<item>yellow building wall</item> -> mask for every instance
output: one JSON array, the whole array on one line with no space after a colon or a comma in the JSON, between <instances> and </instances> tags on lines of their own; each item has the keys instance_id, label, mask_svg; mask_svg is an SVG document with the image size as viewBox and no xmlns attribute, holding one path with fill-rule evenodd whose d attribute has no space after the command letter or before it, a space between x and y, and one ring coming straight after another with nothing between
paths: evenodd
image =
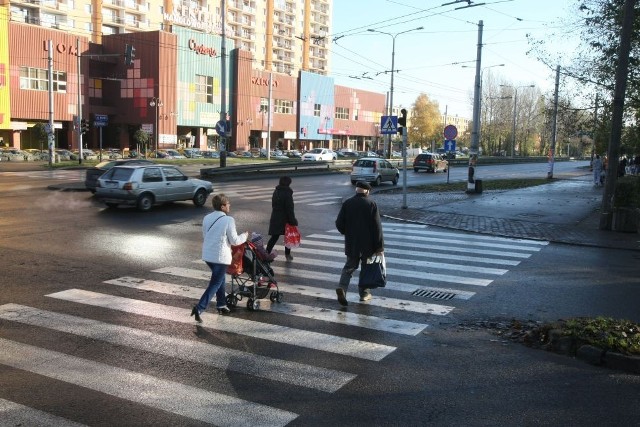
<instances>
[{"instance_id":1,"label":"yellow building wall","mask_svg":"<svg viewBox=\"0 0 640 427\"><path fill-rule=\"evenodd\" d=\"M7 6L0 6L0 129L9 129L10 121L10 101L9 78L9 55L8 32L8 22L9 10Z\"/></svg>"}]
</instances>

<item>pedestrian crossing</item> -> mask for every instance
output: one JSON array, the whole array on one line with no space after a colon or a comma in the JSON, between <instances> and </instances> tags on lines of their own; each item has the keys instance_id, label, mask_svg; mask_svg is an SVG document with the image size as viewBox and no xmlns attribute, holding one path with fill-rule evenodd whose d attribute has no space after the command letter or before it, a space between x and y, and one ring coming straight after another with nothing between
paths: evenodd
<instances>
[{"instance_id":1,"label":"pedestrian crossing","mask_svg":"<svg viewBox=\"0 0 640 427\"><path fill-rule=\"evenodd\" d=\"M62 169L55 169L53 170L44 170L22 171L4 171L0 172L0 176L45 179L49 179L71 181L84 181L86 172L84 169L72 169L68 170Z\"/></svg>"},{"instance_id":2,"label":"pedestrian crossing","mask_svg":"<svg viewBox=\"0 0 640 427\"><path fill-rule=\"evenodd\" d=\"M354 279L347 296L349 307L337 305L335 290L345 258L343 251L343 237L333 230L303 236L301 247L293 250L294 260L286 263L280 256L271 265L284 299L279 303L261 299L259 311L247 311L240 302L231 316L221 316L210 310L202 314L203 324L196 324L190 314L191 308L200 297L211 274L203 261L195 259L188 265L169 265L99 282L70 286L40 295L47 303L9 303L0 305L0 322L42 333L62 334L69 340L90 340L117 348L121 359L134 352L148 354L151 360L165 360L172 366L170 378L153 372L139 372L138 365L119 365L66 352L52 344L44 347L0 335L0 365L78 387L78 393L88 390L198 422L224 426L266 425L285 426L300 417L299 408L288 404L286 399L267 399L257 402L237 390L233 393L212 381L206 385L189 381L189 372L195 365L210 368L212 379L224 372L280 385L292 393L302 389L317 395L338 393L362 374L352 364L320 364L324 358L356 362L356 366L382 363L403 345L409 345L428 329L435 319L451 314L461 302L472 303L475 295L544 249L549 242L507 238L437 230L424 225L383 222L388 286L373 291L373 300L359 302ZM29 402L4 394L0 389L0 418L9 420L11 425L75 425L92 424L83 418L68 419L41 407L37 401ZM131 316L158 327L129 326L126 320ZM198 333L191 337L170 332L195 327ZM298 361L280 354L315 354ZM79 316L78 312L92 313L98 309L103 316ZM276 347L284 350L265 354L259 349ZM233 340L242 343L255 342L255 346L229 345ZM213 340L201 337L216 336Z\"/></svg>"},{"instance_id":3,"label":"pedestrian crossing","mask_svg":"<svg viewBox=\"0 0 640 427\"><path fill-rule=\"evenodd\" d=\"M215 183L215 192L218 193L222 192L229 197L239 197L244 200L265 202L270 204L272 200L272 192L264 188L263 186L253 185L226 183ZM330 192L320 192L316 190L310 190L308 191L295 191L294 198L296 204L303 204L311 206L320 206L336 204L342 202L342 196L338 196L334 193Z\"/></svg>"}]
</instances>

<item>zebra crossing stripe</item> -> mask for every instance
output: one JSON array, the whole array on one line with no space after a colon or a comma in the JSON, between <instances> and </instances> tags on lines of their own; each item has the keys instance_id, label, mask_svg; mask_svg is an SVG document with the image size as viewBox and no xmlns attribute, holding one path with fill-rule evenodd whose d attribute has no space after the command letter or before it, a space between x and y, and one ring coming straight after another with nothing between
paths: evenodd
<instances>
[{"instance_id":1,"label":"zebra crossing stripe","mask_svg":"<svg viewBox=\"0 0 640 427\"><path fill-rule=\"evenodd\" d=\"M416 264L411 263L405 264L410 266L410 268L404 269L389 268L389 265L394 265L398 259L391 260L387 257L387 277L392 278L402 277L443 282L476 286L487 286L491 284L493 280L462 276L437 273L429 271L417 271ZM296 266L306 265L318 267L318 260L313 258L305 258L296 256L295 260ZM326 268L342 269L344 262L333 262L323 260L322 265ZM456 266L449 268L462 269L467 267ZM480 270L480 267L475 268Z\"/></svg>"},{"instance_id":2,"label":"zebra crossing stripe","mask_svg":"<svg viewBox=\"0 0 640 427\"><path fill-rule=\"evenodd\" d=\"M480 249L471 247L453 246L440 242L437 246L438 252L462 252L466 254L478 254L509 257L516 258L528 258L532 255L528 253L509 252L485 249ZM331 241L335 241L344 242L344 237L341 235L332 235L312 234L303 238L303 243L309 241L308 239L321 239ZM399 246L405 248L407 247L407 242L398 240L394 240L393 237L385 237L385 247L388 248L391 246ZM434 250L434 245L421 244L413 240L410 244L412 248L417 249ZM421 238L419 242L427 242L429 238Z\"/></svg>"},{"instance_id":3,"label":"zebra crossing stripe","mask_svg":"<svg viewBox=\"0 0 640 427\"><path fill-rule=\"evenodd\" d=\"M505 237L493 236L481 234L465 234L443 231L437 231L429 226L417 224L411 224L391 223L383 222L383 226L384 230L395 231L400 231L406 233L408 229L410 232L419 231L423 231L429 235L448 237L448 236L461 237L472 240L487 240L500 242L524 244L546 246L550 243L548 241L527 239Z\"/></svg>"},{"instance_id":4,"label":"zebra crossing stripe","mask_svg":"<svg viewBox=\"0 0 640 427\"><path fill-rule=\"evenodd\" d=\"M412 251L395 248L394 245L390 245L385 237L385 255L402 255L414 258L424 258L441 259L445 258L449 261L456 261L471 262L481 264L491 264L508 265L517 266L521 261L501 258L491 258L449 254L444 254L439 252L417 251ZM344 258L342 243L325 242L316 240L305 239L302 247L296 248L296 252L308 250L307 248L317 247L334 248L330 253L332 256ZM423 245L418 245L411 243L411 249L419 249L432 250L433 246ZM283 250L283 246L279 246L277 250ZM406 248L406 243L401 246Z\"/></svg>"},{"instance_id":5,"label":"zebra crossing stripe","mask_svg":"<svg viewBox=\"0 0 640 427\"><path fill-rule=\"evenodd\" d=\"M336 391L356 377L352 374L253 354L246 352L194 341L175 338L146 331L34 308L15 304L0 305L0 319L41 327L116 344L206 365L221 369L225 369L272 380L331 393Z\"/></svg>"},{"instance_id":6,"label":"zebra crossing stripe","mask_svg":"<svg viewBox=\"0 0 640 427\"><path fill-rule=\"evenodd\" d=\"M375 296L372 300L362 303L364 304L386 308L397 309L425 314L444 315L448 314L455 307L446 306L415 301ZM278 281L278 285L281 290L286 293L294 293L304 295L309 295L326 299L336 299L335 288L329 289L288 284ZM202 270L182 268L183 267L166 267L151 271L154 272L195 279L210 280L210 274ZM360 304L359 297L350 302L354 304ZM323 273L310 272L314 277ZM351 299L351 294L349 294L347 299Z\"/></svg>"},{"instance_id":7,"label":"zebra crossing stripe","mask_svg":"<svg viewBox=\"0 0 640 427\"><path fill-rule=\"evenodd\" d=\"M26 406L0 398L0 426L42 426L71 427L81 427L87 425L78 423Z\"/></svg>"},{"instance_id":8,"label":"zebra crossing stripe","mask_svg":"<svg viewBox=\"0 0 640 427\"><path fill-rule=\"evenodd\" d=\"M394 351L396 347L298 329L227 316L215 315L208 313L201 313L205 323L201 326L222 331L266 340L369 360L379 361ZM193 324L193 319L189 317L190 310L137 300L76 289L71 289L46 295L53 298L146 316L182 323Z\"/></svg>"},{"instance_id":9,"label":"zebra crossing stripe","mask_svg":"<svg viewBox=\"0 0 640 427\"><path fill-rule=\"evenodd\" d=\"M269 311L317 320L371 329L386 332L415 336L429 325L425 324L381 318L359 314L289 303L279 303L271 304L271 300L263 299L260 303L260 310ZM202 288L192 287L129 277L123 277L118 279L108 280L103 283L123 286L196 299L199 299L203 292Z\"/></svg>"},{"instance_id":10,"label":"zebra crossing stripe","mask_svg":"<svg viewBox=\"0 0 640 427\"><path fill-rule=\"evenodd\" d=\"M388 279L386 289L410 293L418 291L431 291L455 294L454 299L460 299L467 300L474 296L475 292L466 291L448 288L427 287L389 280ZM339 282L340 275L313 271L309 270L303 270L295 268L295 276L302 277L309 277L313 276L316 281L328 282L334 284ZM290 276L292 272L291 268L278 266L272 264L271 266L277 276ZM294 290L297 285L290 285Z\"/></svg>"},{"instance_id":11,"label":"zebra crossing stripe","mask_svg":"<svg viewBox=\"0 0 640 427\"><path fill-rule=\"evenodd\" d=\"M508 272L508 270L467 265L452 264L440 261L440 262L427 261L422 259L408 259L398 258L393 255L403 255L395 251L385 251L385 257L387 265L387 274L391 275L394 270L388 265L404 265L414 269L428 269L460 270L466 273L476 273L496 275L502 275ZM315 249L302 247L296 248L296 254L302 253L312 255L319 255L325 257L336 257L342 261L336 263L328 261L323 261L323 266L342 268L346 259L344 255L339 252ZM402 251L408 254L416 255L420 253L407 251ZM296 256L296 264L300 257Z\"/></svg>"},{"instance_id":12,"label":"zebra crossing stripe","mask_svg":"<svg viewBox=\"0 0 640 427\"><path fill-rule=\"evenodd\" d=\"M231 427L242 426L252 427L256 425L284 426L297 418L297 414L191 386L77 357L0 338L0 364L9 366L103 393L214 425Z\"/></svg>"}]
</instances>

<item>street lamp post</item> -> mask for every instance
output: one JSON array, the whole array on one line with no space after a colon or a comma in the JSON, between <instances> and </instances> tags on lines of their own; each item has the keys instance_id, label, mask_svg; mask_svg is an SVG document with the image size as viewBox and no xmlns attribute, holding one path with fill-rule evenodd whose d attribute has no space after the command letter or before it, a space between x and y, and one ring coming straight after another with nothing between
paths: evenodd
<instances>
[{"instance_id":1,"label":"street lamp post","mask_svg":"<svg viewBox=\"0 0 640 427\"><path fill-rule=\"evenodd\" d=\"M512 138L511 157L515 157L516 134L516 128L517 106L517 92L518 88L524 88L533 87L536 85L511 86L513 85L499 85L502 87L510 87L514 89L514 98L513 96L514 102L513 114L512 133Z\"/></svg>"},{"instance_id":2,"label":"street lamp post","mask_svg":"<svg viewBox=\"0 0 640 427\"><path fill-rule=\"evenodd\" d=\"M159 97L152 97L149 105L155 108L155 125L154 129L155 137L155 154L157 158L158 153L159 143L159 131L158 127L159 123L159 108L164 105L162 101Z\"/></svg>"},{"instance_id":3,"label":"street lamp post","mask_svg":"<svg viewBox=\"0 0 640 427\"><path fill-rule=\"evenodd\" d=\"M388 115L390 116L393 115L393 105L394 85L395 63L395 42L398 35L410 32L425 29L421 26L416 28L415 28L396 33L394 34L373 29L368 29L369 32L375 32L388 35L392 37L392 56L391 73L390 94ZM389 135L389 140L388 147L386 155L387 158L391 158L391 135Z\"/></svg>"}]
</instances>

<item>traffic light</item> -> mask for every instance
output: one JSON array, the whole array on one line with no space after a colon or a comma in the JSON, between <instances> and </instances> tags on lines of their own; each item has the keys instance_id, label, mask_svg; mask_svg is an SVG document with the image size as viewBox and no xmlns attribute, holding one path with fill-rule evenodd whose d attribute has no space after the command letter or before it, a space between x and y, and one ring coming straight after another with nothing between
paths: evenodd
<instances>
[{"instance_id":1,"label":"traffic light","mask_svg":"<svg viewBox=\"0 0 640 427\"><path fill-rule=\"evenodd\" d=\"M135 48L133 45L127 44L125 46L125 64L128 66L132 65L135 57Z\"/></svg>"},{"instance_id":2,"label":"traffic light","mask_svg":"<svg viewBox=\"0 0 640 427\"><path fill-rule=\"evenodd\" d=\"M84 119L82 119L81 122L81 133L84 134L88 132L89 130L89 124L88 120Z\"/></svg>"},{"instance_id":3,"label":"traffic light","mask_svg":"<svg viewBox=\"0 0 640 427\"><path fill-rule=\"evenodd\" d=\"M401 115L398 119L398 126L397 130L399 134L402 134L402 127L406 127L407 125L407 110L405 109L401 109Z\"/></svg>"}]
</instances>

